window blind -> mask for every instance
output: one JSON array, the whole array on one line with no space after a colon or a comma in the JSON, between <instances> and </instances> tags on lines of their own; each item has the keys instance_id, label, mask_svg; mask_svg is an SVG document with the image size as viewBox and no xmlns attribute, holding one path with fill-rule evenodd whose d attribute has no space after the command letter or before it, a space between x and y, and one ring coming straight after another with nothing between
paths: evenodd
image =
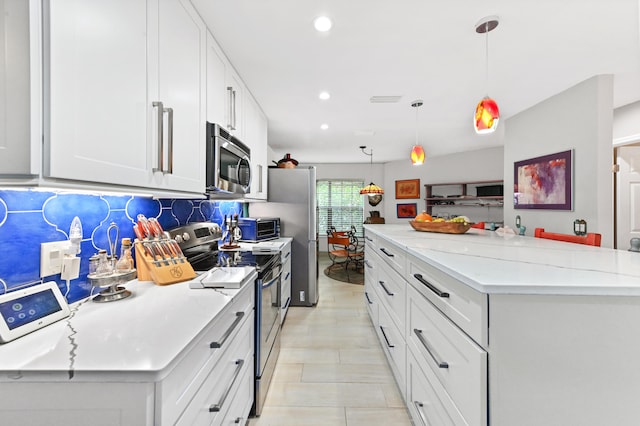
<instances>
[{"instance_id":1,"label":"window blind","mask_svg":"<svg viewBox=\"0 0 640 426\"><path fill-rule=\"evenodd\" d=\"M333 227L339 231L348 231L353 225L356 229L357 233L361 235L363 231L362 226L364 219L364 205L363 196L359 194L360 189L364 186L364 181L360 180L318 180L316 184L317 203L318 213L318 233L321 235L326 235L327 230Z\"/></svg>"}]
</instances>

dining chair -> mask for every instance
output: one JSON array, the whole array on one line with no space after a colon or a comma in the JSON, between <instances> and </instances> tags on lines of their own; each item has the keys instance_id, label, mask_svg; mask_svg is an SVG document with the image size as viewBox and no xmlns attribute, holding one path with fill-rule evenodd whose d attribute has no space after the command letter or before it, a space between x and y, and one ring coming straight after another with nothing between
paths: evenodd
<instances>
[{"instance_id":1,"label":"dining chair","mask_svg":"<svg viewBox=\"0 0 640 426\"><path fill-rule=\"evenodd\" d=\"M537 238L549 239L554 240L574 243L595 246L601 246L601 234L595 233L588 233L584 236L580 236L568 234L545 232L544 228L535 228L534 232L534 236Z\"/></svg>"}]
</instances>

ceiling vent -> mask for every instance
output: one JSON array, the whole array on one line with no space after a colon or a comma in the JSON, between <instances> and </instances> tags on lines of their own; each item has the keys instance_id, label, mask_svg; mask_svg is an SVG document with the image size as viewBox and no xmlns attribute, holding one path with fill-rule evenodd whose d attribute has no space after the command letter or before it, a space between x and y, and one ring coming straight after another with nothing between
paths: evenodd
<instances>
[{"instance_id":1,"label":"ceiling vent","mask_svg":"<svg viewBox=\"0 0 640 426\"><path fill-rule=\"evenodd\" d=\"M396 103L400 101L402 97L403 96L372 96L370 99L370 103Z\"/></svg>"}]
</instances>

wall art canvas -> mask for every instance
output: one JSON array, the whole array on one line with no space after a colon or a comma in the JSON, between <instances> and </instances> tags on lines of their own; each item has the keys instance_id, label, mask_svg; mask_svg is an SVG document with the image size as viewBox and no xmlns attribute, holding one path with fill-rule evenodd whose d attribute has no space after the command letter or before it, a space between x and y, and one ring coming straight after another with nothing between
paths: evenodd
<instances>
[{"instance_id":1,"label":"wall art canvas","mask_svg":"<svg viewBox=\"0 0 640 426\"><path fill-rule=\"evenodd\" d=\"M514 209L520 209L572 210L572 168L573 154L572 150L561 152L521 161L514 163Z\"/></svg>"},{"instance_id":2,"label":"wall art canvas","mask_svg":"<svg viewBox=\"0 0 640 426\"><path fill-rule=\"evenodd\" d=\"M399 180L395 181L396 199L414 199L420 197L420 179L413 179L411 180Z\"/></svg>"},{"instance_id":3,"label":"wall art canvas","mask_svg":"<svg viewBox=\"0 0 640 426\"><path fill-rule=\"evenodd\" d=\"M403 204L397 204L397 218L408 218L412 219L416 217L417 213L417 203L407 203Z\"/></svg>"}]
</instances>

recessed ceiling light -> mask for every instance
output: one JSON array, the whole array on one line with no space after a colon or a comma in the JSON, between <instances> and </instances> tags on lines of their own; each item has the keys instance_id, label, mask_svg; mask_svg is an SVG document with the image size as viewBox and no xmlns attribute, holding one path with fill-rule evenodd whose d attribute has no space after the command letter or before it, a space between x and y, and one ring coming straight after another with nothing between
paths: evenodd
<instances>
[{"instance_id":1,"label":"recessed ceiling light","mask_svg":"<svg viewBox=\"0 0 640 426\"><path fill-rule=\"evenodd\" d=\"M332 22L328 17L324 16L320 16L314 20L314 26L316 30L321 32L325 32L330 30L332 26Z\"/></svg>"},{"instance_id":2,"label":"recessed ceiling light","mask_svg":"<svg viewBox=\"0 0 640 426\"><path fill-rule=\"evenodd\" d=\"M320 128L323 130L327 130L329 128L328 124L324 123L326 124L321 124Z\"/></svg>"},{"instance_id":3,"label":"recessed ceiling light","mask_svg":"<svg viewBox=\"0 0 640 426\"><path fill-rule=\"evenodd\" d=\"M324 91L319 93L319 99L324 100L328 100L330 98L330 94L328 92Z\"/></svg>"}]
</instances>

